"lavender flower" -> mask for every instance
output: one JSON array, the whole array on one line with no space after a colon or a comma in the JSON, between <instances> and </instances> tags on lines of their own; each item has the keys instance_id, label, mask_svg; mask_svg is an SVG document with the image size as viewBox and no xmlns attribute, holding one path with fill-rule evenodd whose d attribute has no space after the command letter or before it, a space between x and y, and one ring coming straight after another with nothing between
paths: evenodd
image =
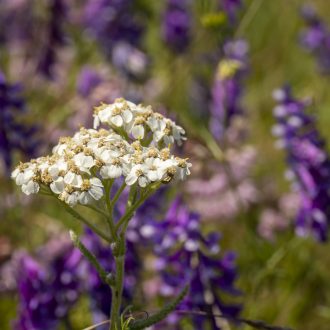
<instances>
[{"instance_id":1,"label":"lavender flower","mask_svg":"<svg viewBox=\"0 0 330 330\"><path fill-rule=\"evenodd\" d=\"M242 81L247 68L247 55L248 47L246 41L241 40L227 42L224 46L224 58L219 63L212 91L212 100L210 108L211 115L210 122L210 129L215 138L220 142L224 137L225 131L231 124L234 117L243 115L243 110L241 106L242 88Z\"/></svg>"},{"instance_id":2,"label":"lavender flower","mask_svg":"<svg viewBox=\"0 0 330 330\"><path fill-rule=\"evenodd\" d=\"M22 123L19 119L25 115L27 111L25 101L21 94L22 92L22 88L20 84L11 84L7 82L4 75L0 71L0 154L3 160L6 170L9 171L11 167L13 154L16 150L21 152L26 156L30 158L36 156L39 143L35 136L38 129L36 125L29 125Z\"/></svg>"},{"instance_id":3,"label":"lavender flower","mask_svg":"<svg viewBox=\"0 0 330 330\"><path fill-rule=\"evenodd\" d=\"M299 101L292 96L290 88L287 86L274 92L274 97L278 104L274 109L274 115L278 123L273 129L273 133L280 138L277 145L285 148L287 155L287 159L290 170L287 175L293 182L293 188L300 194L300 204L298 212L296 216L296 233L301 236L312 235L321 241L325 241L327 237L328 220L330 216L330 192L329 188L330 184L330 159L325 147L325 143L317 129L315 119L312 115L308 114L306 110L309 102L303 101Z\"/></svg>"},{"instance_id":4,"label":"lavender flower","mask_svg":"<svg viewBox=\"0 0 330 330\"><path fill-rule=\"evenodd\" d=\"M300 39L301 39L301 43L309 52L313 54L317 61L318 67L321 72L325 74L330 74L330 32L328 27L317 14L312 6L307 5L302 8L301 13L307 27L302 31Z\"/></svg>"},{"instance_id":5,"label":"lavender flower","mask_svg":"<svg viewBox=\"0 0 330 330\"><path fill-rule=\"evenodd\" d=\"M40 262L28 255L24 255L21 257L19 270L17 275L18 281L19 301L18 318L15 322L15 329L20 330L31 330L56 329L60 321L68 315L70 309L78 299L81 287L80 284L78 267L81 259L80 253L71 246L70 242L56 239L56 241L51 241L45 248Z\"/></svg>"},{"instance_id":6,"label":"lavender flower","mask_svg":"<svg viewBox=\"0 0 330 330\"><path fill-rule=\"evenodd\" d=\"M228 304L223 301L221 297L224 293L230 296L236 296L241 293L235 288L235 282L237 275L234 261L235 257L232 252L228 252L223 255L222 259L218 259L219 247L218 243L219 237L216 233L212 233L204 237L201 232L200 225L200 218L198 214L190 212L180 199L176 199L172 204L164 220L158 224L159 233L156 239L159 243L156 250L158 254L157 269L161 274L163 281L160 291L162 295L167 296L173 294L187 283L191 284L190 292L181 305L180 309L210 312L216 310L220 310L223 315L230 318L237 317L242 307L236 304ZM212 329L220 329L216 319L211 317L206 318L201 316L192 316L193 322L196 329L204 329L208 326Z\"/></svg>"},{"instance_id":7,"label":"lavender flower","mask_svg":"<svg viewBox=\"0 0 330 330\"><path fill-rule=\"evenodd\" d=\"M191 30L192 24L191 13L189 13L189 2L185 0L168 0L167 3L162 25L162 36L165 43L174 51L178 53L181 53L185 51L189 45L191 37Z\"/></svg>"}]
</instances>

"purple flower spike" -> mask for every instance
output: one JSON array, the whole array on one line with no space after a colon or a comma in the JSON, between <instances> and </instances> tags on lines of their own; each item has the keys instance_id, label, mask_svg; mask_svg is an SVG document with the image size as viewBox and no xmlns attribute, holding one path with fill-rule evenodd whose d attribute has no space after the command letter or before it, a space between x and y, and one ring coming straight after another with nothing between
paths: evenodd
<instances>
[{"instance_id":1,"label":"purple flower spike","mask_svg":"<svg viewBox=\"0 0 330 330\"><path fill-rule=\"evenodd\" d=\"M159 231L157 251L158 255L157 268L160 271L163 283L159 292L164 296L172 295L180 290L185 284L190 283L190 292L181 304L179 309L194 311L201 311L214 313L214 310L219 310L225 316L232 318L237 317L242 307L237 304L228 304L222 299L224 295L233 296L240 295L240 291L236 290L235 283L237 275L235 263L235 255L231 252L224 253L222 259L218 258L219 250L219 235L214 233L210 234L206 237L202 235L200 225L200 218L198 214L190 212L180 199L176 199L172 204L164 220L159 223ZM220 328L214 317L192 316L192 320L196 329L202 329L206 328L215 329L220 329Z\"/></svg>"},{"instance_id":2,"label":"purple flower spike","mask_svg":"<svg viewBox=\"0 0 330 330\"><path fill-rule=\"evenodd\" d=\"M22 88L20 84L9 84L6 80L4 75L0 71L0 155L3 159L6 170L9 172L12 164L12 159L13 153L17 150L21 152L30 159L37 155L37 150L40 142L36 139L35 134L38 130L37 126L33 125L30 126L21 122L18 119L27 112L25 101L22 96Z\"/></svg>"},{"instance_id":3,"label":"purple flower spike","mask_svg":"<svg viewBox=\"0 0 330 330\"><path fill-rule=\"evenodd\" d=\"M320 71L325 74L330 74L330 31L328 27L317 14L312 6L307 5L303 7L302 6L301 15L306 24L306 28L302 32L300 37L302 46L312 53L316 59Z\"/></svg>"},{"instance_id":4,"label":"purple flower spike","mask_svg":"<svg viewBox=\"0 0 330 330\"><path fill-rule=\"evenodd\" d=\"M188 1L184 0L168 0L166 9L164 15L162 26L162 35L163 39L168 46L174 51L178 53L181 53L185 51L189 45L191 36L190 37L192 21L191 23L191 15L189 12Z\"/></svg>"},{"instance_id":5,"label":"purple flower spike","mask_svg":"<svg viewBox=\"0 0 330 330\"><path fill-rule=\"evenodd\" d=\"M300 205L296 217L296 233L301 236L305 236L312 235L321 242L327 240L327 231L330 214L330 159L325 147L325 143L318 131L316 125L315 118L305 111L310 102L304 101L299 101L292 96L290 88L287 86L274 92L274 97L278 104L274 109L274 115L277 120L277 125L274 126L273 132L279 139L277 142L277 146L285 148L287 155L287 159L290 170L287 176L292 180L294 189L300 196Z\"/></svg>"},{"instance_id":6,"label":"purple flower spike","mask_svg":"<svg viewBox=\"0 0 330 330\"><path fill-rule=\"evenodd\" d=\"M240 103L242 95L242 80L247 68L247 55L248 47L245 41L241 40L227 42L224 46L224 57L219 63L212 91L212 99L210 109L211 114L210 123L210 129L212 133L217 140L222 140L226 130L231 124L234 117L243 114L243 110Z\"/></svg>"},{"instance_id":7,"label":"purple flower spike","mask_svg":"<svg viewBox=\"0 0 330 330\"><path fill-rule=\"evenodd\" d=\"M51 0L49 3L49 13L50 17L47 28L47 43L43 46L37 67L38 72L48 79L54 79L54 70L53 68L57 58L57 48L63 46L66 42L66 38L65 34L63 30L63 24L67 18L67 9L64 0Z\"/></svg>"},{"instance_id":8,"label":"purple flower spike","mask_svg":"<svg viewBox=\"0 0 330 330\"><path fill-rule=\"evenodd\" d=\"M20 265L17 276L19 299L18 319L15 321L14 328L18 330L33 330L56 329L60 321L68 315L70 309L76 302L79 296L81 288L79 276L79 269L81 257L79 251L73 248L68 241L60 241L56 240L51 242L43 248L43 255L41 254L40 262L28 255L23 255L20 261Z\"/></svg>"}]
</instances>

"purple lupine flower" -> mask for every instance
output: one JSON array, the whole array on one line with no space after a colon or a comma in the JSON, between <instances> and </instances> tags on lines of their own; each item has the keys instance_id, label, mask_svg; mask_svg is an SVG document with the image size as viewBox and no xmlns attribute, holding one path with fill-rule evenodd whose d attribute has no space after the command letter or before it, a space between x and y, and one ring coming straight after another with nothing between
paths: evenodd
<instances>
[{"instance_id":1,"label":"purple lupine flower","mask_svg":"<svg viewBox=\"0 0 330 330\"><path fill-rule=\"evenodd\" d=\"M321 241L325 241L327 237L327 231L330 214L330 159L325 147L325 143L317 130L315 117L305 111L310 102L295 99L292 95L290 87L287 86L274 92L274 97L278 104L274 109L274 115L278 124L274 126L273 133L279 137L278 146L285 148L287 155L287 160L290 170L287 175L293 182L293 187L300 196L300 204L298 212L296 216L296 233L301 236L312 235Z\"/></svg>"},{"instance_id":2,"label":"purple lupine flower","mask_svg":"<svg viewBox=\"0 0 330 330\"><path fill-rule=\"evenodd\" d=\"M218 256L219 250L219 235L216 233L211 233L205 237L201 232L200 225L200 218L198 214L190 212L179 198L172 203L164 220L158 223L158 235L154 236L158 243L156 246L156 251L158 255L158 260L156 264L156 269L160 272L163 282L159 292L164 296L172 295L182 289L185 284L190 283L190 291L178 309L193 311L213 312L213 308L217 308L223 315L229 318L233 318L237 317L242 307L237 304L228 304L223 301L219 294L227 294L230 296L236 296L241 293L235 288L235 282L237 275L235 263L235 255L231 252L225 253L220 260ZM211 329L220 329L214 317L192 316L193 322L196 329L204 329L209 325Z\"/></svg>"},{"instance_id":3,"label":"purple lupine flower","mask_svg":"<svg viewBox=\"0 0 330 330\"><path fill-rule=\"evenodd\" d=\"M211 118L210 119L210 129L215 138L219 141L223 139L226 130L231 124L233 118L238 115L243 115L243 110L241 105L242 89L242 80L247 68L247 58L248 44L243 40L236 40L225 43L223 50L224 54L223 59L219 62L217 71L212 91L212 99L210 107Z\"/></svg>"},{"instance_id":4,"label":"purple lupine flower","mask_svg":"<svg viewBox=\"0 0 330 330\"><path fill-rule=\"evenodd\" d=\"M102 282L102 281L95 269L88 263L87 267L88 271L87 286L87 290L90 294L92 312L96 323L107 319L111 306L111 291L108 285ZM127 250L125 262L125 275L123 295L124 304L128 305L132 300L139 278L140 261L135 247L128 239L126 245ZM88 248L97 258L106 271L111 272L114 268L114 260L111 249L110 247L103 244L99 237L94 234L91 230L87 229L83 240Z\"/></svg>"},{"instance_id":5,"label":"purple lupine flower","mask_svg":"<svg viewBox=\"0 0 330 330\"><path fill-rule=\"evenodd\" d=\"M310 52L314 55L317 61L318 67L321 72L325 74L330 74L330 31L328 27L317 14L314 9L314 8L308 5L304 5L301 11L302 18L305 20L306 28L302 32L300 37L302 45Z\"/></svg>"},{"instance_id":6,"label":"purple lupine flower","mask_svg":"<svg viewBox=\"0 0 330 330\"><path fill-rule=\"evenodd\" d=\"M66 18L66 6L63 0L51 0L49 4L49 14L50 16L48 24L46 28L47 30L47 34L46 38L47 42L43 46L37 66L37 70L47 78L51 80L54 76L53 67L56 61L56 53L57 47L61 47L66 43L65 36L63 29L63 24Z\"/></svg>"},{"instance_id":7,"label":"purple lupine flower","mask_svg":"<svg viewBox=\"0 0 330 330\"><path fill-rule=\"evenodd\" d=\"M190 43L191 35L192 19L191 14L189 11L189 2L186 0L168 0L167 3L162 24L162 37L165 43L174 51L178 53L182 53L186 50Z\"/></svg>"},{"instance_id":8,"label":"purple lupine flower","mask_svg":"<svg viewBox=\"0 0 330 330\"><path fill-rule=\"evenodd\" d=\"M78 250L74 249L70 242L56 239L56 241L51 241L40 256L40 261L28 255L23 255L20 260L20 264L17 276L19 300L18 317L13 327L18 330L31 330L56 329L60 321L68 315L69 311L78 299L80 293L81 287L78 268L81 260L81 256Z\"/></svg>"},{"instance_id":9,"label":"purple lupine flower","mask_svg":"<svg viewBox=\"0 0 330 330\"><path fill-rule=\"evenodd\" d=\"M22 123L19 118L26 114L27 110L24 98L22 96L22 88L20 84L11 84L7 82L4 75L0 71L0 154L2 158L6 169L9 173L12 162L13 152L17 150L19 151L29 158L32 158L36 156L39 142L36 138L36 133L38 129L36 125L30 125Z\"/></svg>"}]
</instances>

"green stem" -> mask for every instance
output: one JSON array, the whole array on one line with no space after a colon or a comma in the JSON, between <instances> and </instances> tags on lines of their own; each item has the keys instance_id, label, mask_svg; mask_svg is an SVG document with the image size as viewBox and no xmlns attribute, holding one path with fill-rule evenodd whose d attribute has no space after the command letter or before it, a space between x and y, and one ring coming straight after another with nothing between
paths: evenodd
<instances>
[{"instance_id":1,"label":"green stem","mask_svg":"<svg viewBox=\"0 0 330 330\"><path fill-rule=\"evenodd\" d=\"M83 206L93 210L98 213L107 218L108 217L107 213L106 213L100 209L91 205L85 204L87 205L83 205Z\"/></svg>"},{"instance_id":2,"label":"green stem","mask_svg":"<svg viewBox=\"0 0 330 330\"><path fill-rule=\"evenodd\" d=\"M112 285L111 278L107 275L109 275L101 265L98 261L95 255L86 248L84 244L80 241L78 237L74 232L70 230L70 236L73 243L75 247L79 249L84 256L94 267L96 269L102 280L102 281L110 286Z\"/></svg>"},{"instance_id":3,"label":"green stem","mask_svg":"<svg viewBox=\"0 0 330 330\"><path fill-rule=\"evenodd\" d=\"M123 224L124 224L131 219L134 213L139 206L144 202L146 198L145 197L141 197L138 201L131 206L131 207L125 214L118 222L115 226L116 231L118 231Z\"/></svg>"},{"instance_id":4,"label":"green stem","mask_svg":"<svg viewBox=\"0 0 330 330\"><path fill-rule=\"evenodd\" d=\"M112 209L113 207L119 198L121 194L126 187L126 183L124 181L123 183L116 193L113 199L112 201L111 199L111 203Z\"/></svg>"},{"instance_id":5,"label":"green stem","mask_svg":"<svg viewBox=\"0 0 330 330\"><path fill-rule=\"evenodd\" d=\"M149 327L154 324L159 322L166 318L170 313L176 309L176 308L187 294L189 289L189 285L188 285L184 287L184 288L175 299L158 312L144 320L138 320L132 323L129 327L130 330L141 330Z\"/></svg>"},{"instance_id":6,"label":"green stem","mask_svg":"<svg viewBox=\"0 0 330 330\"><path fill-rule=\"evenodd\" d=\"M114 242L113 241L112 239L101 230L94 225L73 209L65 204L63 201L62 204L68 212L69 213L75 218L82 222L84 224L91 228L93 231L105 240L110 243Z\"/></svg>"},{"instance_id":7,"label":"green stem","mask_svg":"<svg viewBox=\"0 0 330 330\"><path fill-rule=\"evenodd\" d=\"M116 269L115 280L115 285L112 289L112 302L110 320L110 330L121 330L121 323L120 312L122 296L124 279L125 249L125 240L124 235L121 235L118 242L119 246L119 255L115 255L115 265Z\"/></svg>"},{"instance_id":8,"label":"green stem","mask_svg":"<svg viewBox=\"0 0 330 330\"><path fill-rule=\"evenodd\" d=\"M110 196L112 185L114 181L115 180L112 180L108 183L110 184L105 184L105 200L106 206L108 213L106 216L106 218L111 235L114 241L117 239L117 236L115 228L114 223L112 216L113 212L113 208L112 208L110 200Z\"/></svg>"}]
</instances>

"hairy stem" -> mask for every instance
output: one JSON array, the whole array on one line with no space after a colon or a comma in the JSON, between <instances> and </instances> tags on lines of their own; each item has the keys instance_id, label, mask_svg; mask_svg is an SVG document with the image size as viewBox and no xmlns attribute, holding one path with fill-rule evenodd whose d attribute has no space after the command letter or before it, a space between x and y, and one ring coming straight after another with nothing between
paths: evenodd
<instances>
[{"instance_id":1,"label":"hairy stem","mask_svg":"<svg viewBox=\"0 0 330 330\"><path fill-rule=\"evenodd\" d=\"M112 288L112 297L110 321L110 330L121 330L121 321L120 312L122 296L123 291L124 281L125 254L126 250L125 243L125 239L124 235L120 235L117 245L114 252L116 273L115 274L115 284Z\"/></svg>"}]
</instances>

